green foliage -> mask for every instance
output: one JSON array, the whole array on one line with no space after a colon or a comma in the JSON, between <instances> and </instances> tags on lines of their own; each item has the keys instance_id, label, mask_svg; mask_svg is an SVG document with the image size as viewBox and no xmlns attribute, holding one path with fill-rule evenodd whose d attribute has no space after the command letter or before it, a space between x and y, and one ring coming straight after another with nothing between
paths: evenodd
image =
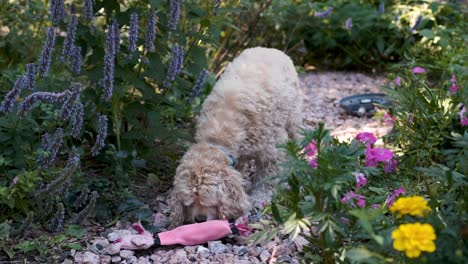
<instances>
[{"instance_id":1,"label":"green foliage","mask_svg":"<svg viewBox=\"0 0 468 264\"><path fill-rule=\"evenodd\" d=\"M434 1L343 1L337 0L315 1L288 0L284 1L242 1L244 12L239 13L235 23L236 28L226 28L224 32L222 42L226 50L231 51L235 55L241 48L260 45L281 49L291 55L297 64L309 64L320 68L373 70L388 67L391 63L400 61L409 50L415 45L421 45L426 51L435 52L450 45L450 38L454 35L462 36L464 33L460 25L463 21L463 12L458 11L463 8L462 4L455 1L442 2ZM327 11L330 7L334 9L328 16L319 14ZM352 28L347 27L346 22L349 18L352 22ZM420 15L421 20L417 27L413 29ZM379 11L379 4L384 4L383 12ZM225 54L221 53L221 58L226 58Z\"/></svg>"},{"instance_id":2,"label":"green foliage","mask_svg":"<svg viewBox=\"0 0 468 264\"><path fill-rule=\"evenodd\" d=\"M193 113L199 110L201 100L209 91L204 88L212 86L215 77L207 76L208 85L200 86L201 94L193 98L193 88L201 71L208 68L208 52L216 48L222 25L228 25L229 6L215 8L214 3L196 0L183 1L179 23L175 31L169 28L169 1L136 1L132 0L116 1L94 0L94 19L88 22L83 15L82 1L66 1L66 11L65 20L56 26L57 36L50 71L47 78L37 76L35 91L23 89L15 101L13 112L0 114L0 195L0 221L9 220L15 237L21 237L32 228L44 228L50 231L60 231L69 224L78 224L95 215L98 221L106 222L117 217L149 219L152 212L143 202L131 197L131 181L144 179L149 172L169 182L177 160L191 138L191 125ZM37 62L46 36L45 31L51 24L49 9L50 1L8 1L0 5L1 20L0 25L0 93L5 96L11 89L17 76L25 73L27 63ZM78 100L84 104L83 128L77 138L72 137L72 121L61 118L63 102L41 102L21 119L17 114L18 106L26 97L36 91L61 93L68 90L73 82L82 84ZM103 100L103 89L102 84L107 27L114 19L118 22L120 35L119 51L115 57L114 88L110 101ZM60 57L67 33L67 24L72 14L70 7L73 3L78 20L75 45L81 48L80 56L83 63L80 74L75 73L68 62ZM65 138L54 163L49 167L42 166L38 160L42 157L50 157L54 154L40 143L44 133L54 134L58 128L63 129ZM177 44L184 50L182 70L168 88L163 86L172 60L171 50ZM95 158L90 150L99 137L98 115L108 116L106 145ZM154 53L145 48L148 15L151 9L157 14L155 48ZM131 53L129 45L129 27L131 13L139 14L139 29L137 37L137 50ZM66 158L72 152L80 156L81 165L74 165ZM28 251L33 245L24 243L17 250ZM162 186L158 191L165 191Z\"/></svg>"}]
</instances>

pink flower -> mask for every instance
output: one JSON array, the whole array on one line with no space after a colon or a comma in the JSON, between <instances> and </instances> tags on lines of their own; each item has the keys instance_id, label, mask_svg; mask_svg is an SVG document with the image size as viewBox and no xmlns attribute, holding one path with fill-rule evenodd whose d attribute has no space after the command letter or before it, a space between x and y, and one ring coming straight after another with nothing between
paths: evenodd
<instances>
[{"instance_id":1,"label":"pink flower","mask_svg":"<svg viewBox=\"0 0 468 264\"><path fill-rule=\"evenodd\" d=\"M397 86L401 86L401 80L400 76L397 76L395 80L394 81Z\"/></svg>"},{"instance_id":2,"label":"pink flower","mask_svg":"<svg viewBox=\"0 0 468 264\"><path fill-rule=\"evenodd\" d=\"M459 114L460 116L460 121L462 126L468 126L468 116L465 115L466 111L466 107L464 106L463 106Z\"/></svg>"},{"instance_id":3,"label":"pink flower","mask_svg":"<svg viewBox=\"0 0 468 264\"><path fill-rule=\"evenodd\" d=\"M367 132L360 132L356 137L356 139L360 140L361 142L365 144L369 143L370 144L374 144L377 140L373 133Z\"/></svg>"},{"instance_id":4,"label":"pink flower","mask_svg":"<svg viewBox=\"0 0 468 264\"><path fill-rule=\"evenodd\" d=\"M403 186L402 185L399 189L395 189L393 192L391 191L388 196L386 200L386 202L388 206L389 207L393 205L393 203L397 197L403 194L406 194L405 190Z\"/></svg>"},{"instance_id":5,"label":"pink flower","mask_svg":"<svg viewBox=\"0 0 468 264\"><path fill-rule=\"evenodd\" d=\"M395 172L398 164L398 160L392 158L392 159L385 161L384 162L384 166L383 168L385 173L390 173Z\"/></svg>"},{"instance_id":6,"label":"pink flower","mask_svg":"<svg viewBox=\"0 0 468 264\"><path fill-rule=\"evenodd\" d=\"M309 165L316 169L318 167L317 158L313 158L315 159L311 159L309 162Z\"/></svg>"},{"instance_id":7,"label":"pink flower","mask_svg":"<svg viewBox=\"0 0 468 264\"><path fill-rule=\"evenodd\" d=\"M390 114L386 113L384 115L384 122L388 125L393 125L396 120L396 116L391 116Z\"/></svg>"},{"instance_id":8,"label":"pink flower","mask_svg":"<svg viewBox=\"0 0 468 264\"><path fill-rule=\"evenodd\" d=\"M360 189L362 187L366 185L367 181L367 180L364 173L357 173L355 174L356 182L356 189Z\"/></svg>"},{"instance_id":9,"label":"pink flower","mask_svg":"<svg viewBox=\"0 0 468 264\"><path fill-rule=\"evenodd\" d=\"M459 90L459 86L456 84L452 84L449 89L450 93L454 94Z\"/></svg>"},{"instance_id":10,"label":"pink flower","mask_svg":"<svg viewBox=\"0 0 468 264\"><path fill-rule=\"evenodd\" d=\"M426 72L425 68L419 67L414 67L412 70L413 73L416 74L421 74Z\"/></svg>"},{"instance_id":11,"label":"pink flower","mask_svg":"<svg viewBox=\"0 0 468 264\"><path fill-rule=\"evenodd\" d=\"M306 151L306 155L309 157L311 157L315 155L317 151L316 141L314 139L312 142L307 145L306 146L304 150Z\"/></svg>"},{"instance_id":12,"label":"pink flower","mask_svg":"<svg viewBox=\"0 0 468 264\"><path fill-rule=\"evenodd\" d=\"M456 77L453 73L451 76L450 82L453 83L457 83Z\"/></svg>"},{"instance_id":13,"label":"pink flower","mask_svg":"<svg viewBox=\"0 0 468 264\"><path fill-rule=\"evenodd\" d=\"M14 186L12 185L16 185L19 179L18 177L15 177L12 181L11 185Z\"/></svg>"},{"instance_id":14,"label":"pink flower","mask_svg":"<svg viewBox=\"0 0 468 264\"><path fill-rule=\"evenodd\" d=\"M366 201L365 202L365 197L362 195L357 194L351 191L347 193L344 196L341 201L346 204L348 204L352 207L355 206L354 202L357 198L357 206L362 207L360 208L365 207Z\"/></svg>"},{"instance_id":15,"label":"pink flower","mask_svg":"<svg viewBox=\"0 0 468 264\"><path fill-rule=\"evenodd\" d=\"M391 160L393 157L393 153L391 150L384 148L372 148L369 146L367 146L366 151L366 166L371 167L376 167L378 164L378 162L385 162Z\"/></svg>"},{"instance_id":16,"label":"pink flower","mask_svg":"<svg viewBox=\"0 0 468 264\"><path fill-rule=\"evenodd\" d=\"M380 207L380 205L378 204L372 204L371 207L375 209L381 208Z\"/></svg>"},{"instance_id":17,"label":"pink flower","mask_svg":"<svg viewBox=\"0 0 468 264\"><path fill-rule=\"evenodd\" d=\"M340 220L343 224L348 225L349 225L350 222L348 218L342 217L341 216Z\"/></svg>"}]
</instances>

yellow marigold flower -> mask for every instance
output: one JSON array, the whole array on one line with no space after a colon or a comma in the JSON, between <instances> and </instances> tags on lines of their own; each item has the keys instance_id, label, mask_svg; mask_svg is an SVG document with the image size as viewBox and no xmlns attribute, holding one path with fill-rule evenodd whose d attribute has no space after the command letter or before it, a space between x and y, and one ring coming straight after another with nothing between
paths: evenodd
<instances>
[{"instance_id":1,"label":"yellow marigold flower","mask_svg":"<svg viewBox=\"0 0 468 264\"><path fill-rule=\"evenodd\" d=\"M393 246L396 250L401 251L405 251L406 256L410 258L414 258L419 257L422 251L429 252L434 252L436 248L434 241L436 238L435 229L429 224L413 223L409 223L400 225L397 229L392 232Z\"/></svg>"},{"instance_id":2,"label":"yellow marigold flower","mask_svg":"<svg viewBox=\"0 0 468 264\"><path fill-rule=\"evenodd\" d=\"M391 213L399 212L398 213L398 217L408 214L414 216L416 216L423 217L425 212L427 211L431 211L431 208L428 206L428 202L421 196L413 196L409 197L401 197L389 208Z\"/></svg>"}]
</instances>

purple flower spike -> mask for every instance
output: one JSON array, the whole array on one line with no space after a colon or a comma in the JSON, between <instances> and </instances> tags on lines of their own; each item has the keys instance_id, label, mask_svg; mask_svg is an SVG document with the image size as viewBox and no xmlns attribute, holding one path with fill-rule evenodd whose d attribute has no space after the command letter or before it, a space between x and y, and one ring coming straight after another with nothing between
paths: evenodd
<instances>
[{"instance_id":1,"label":"purple flower spike","mask_svg":"<svg viewBox=\"0 0 468 264\"><path fill-rule=\"evenodd\" d=\"M47 77L52 59L52 56L54 48L56 35L55 28L50 26L47 30L47 37L42 51L40 55L38 66L38 72L39 76L43 77Z\"/></svg>"},{"instance_id":2,"label":"purple flower spike","mask_svg":"<svg viewBox=\"0 0 468 264\"><path fill-rule=\"evenodd\" d=\"M60 114L60 118L61 120L65 121L69 119L76 101L79 99L81 90L81 85L80 83L76 83L74 84L73 84L70 90L69 92L68 90L68 95L63 104Z\"/></svg>"},{"instance_id":3,"label":"purple flower spike","mask_svg":"<svg viewBox=\"0 0 468 264\"><path fill-rule=\"evenodd\" d=\"M378 6L379 13L383 14L384 12L385 14L385 6L384 2L380 2L379 7Z\"/></svg>"},{"instance_id":4,"label":"purple flower spike","mask_svg":"<svg viewBox=\"0 0 468 264\"><path fill-rule=\"evenodd\" d=\"M36 92L27 96L19 106L18 111L18 116L22 117L26 115L30 110L34 108L37 103L41 102L45 103L49 103L64 102L66 99L70 91L66 91L61 93L41 92Z\"/></svg>"},{"instance_id":5,"label":"purple flower spike","mask_svg":"<svg viewBox=\"0 0 468 264\"><path fill-rule=\"evenodd\" d=\"M8 112L12 112L17 99L22 89L26 86L27 82L27 78L22 75L18 77L17 78L12 89L6 95L4 100L0 106L0 112L6 113Z\"/></svg>"},{"instance_id":6,"label":"purple flower spike","mask_svg":"<svg viewBox=\"0 0 468 264\"><path fill-rule=\"evenodd\" d=\"M171 84L175 79L176 75L180 73L182 69L184 61L184 53L182 47L175 45L172 49L172 60L169 66L168 72L166 78L166 79L163 84L165 88L169 88Z\"/></svg>"},{"instance_id":7,"label":"purple flower spike","mask_svg":"<svg viewBox=\"0 0 468 264\"><path fill-rule=\"evenodd\" d=\"M202 87L204 84L208 73L206 69L203 69L200 73L196 82L192 90L191 100L192 100L200 95L202 88Z\"/></svg>"},{"instance_id":8,"label":"purple flower spike","mask_svg":"<svg viewBox=\"0 0 468 264\"><path fill-rule=\"evenodd\" d=\"M114 32L114 42L115 40L114 49L114 56L116 56L120 50L120 30L118 22L116 18L114 16L112 25Z\"/></svg>"},{"instance_id":9,"label":"purple flower spike","mask_svg":"<svg viewBox=\"0 0 468 264\"><path fill-rule=\"evenodd\" d=\"M347 30L351 30L352 28L352 19L351 17L347 19L345 23L345 27Z\"/></svg>"},{"instance_id":10,"label":"purple flower spike","mask_svg":"<svg viewBox=\"0 0 468 264\"><path fill-rule=\"evenodd\" d=\"M416 74L422 74L426 72L425 68L419 67L414 67L412 70L413 73Z\"/></svg>"},{"instance_id":11,"label":"purple flower spike","mask_svg":"<svg viewBox=\"0 0 468 264\"><path fill-rule=\"evenodd\" d=\"M69 19L67 26L67 34L65 38L61 54L62 58L62 60L65 60L73 56L73 51L75 43L77 27L78 23L78 18L76 15L72 15Z\"/></svg>"},{"instance_id":12,"label":"purple flower spike","mask_svg":"<svg viewBox=\"0 0 468 264\"><path fill-rule=\"evenodd\" d=\"M51 3L49 9L50 17L52 21L53 26L58 26L60 22L62 22L65 17L64 0L51 0Z\"/></svg>"},{"instance_id":13,"label":"purple flower spike","mask_svg":"<svg viewBox=\"0 0 468 264\"><path fill-rule=\"evenodd\" d=\"M171 0L170 3L170 9L169 24L169 28L173 31L175 31L177 28L180 15L181 1L179 0Z\"/></svg>"},{"instance_id":14,"label":"purple flower spike","mask_svg":"<svg viewBox=\"0 0 468 264\"><path fill-rule=\"evenodd\" d=\"M420 15L419 15L416 20L414 25L413 26L410 31L413 32L418 28L422 20L422 16Z\"/></svg>"},{"instance_id":15,"label":"purple flower spike","mask_svg":"<svg viewBox=\"0 0 468 264\"><path fill-rule=\"evenodd\" d=\"M137 50L138 30L138 14L136 13L132 13L130 16L130 26L128 42L129 42L128 47L130 52L134 52Z\"/></svg>"},{"instance_id":16,"label":"purple flower spike","mask_svg":"<svg viewBox=\"0 0 468 264\"><path fill-rule=\"evenodd\" d=\"M94 15L93 10L93 0L84 0L83 9L83 16L84 16L86 20L90 21L92 20Z\"/></svg>"},{"instance_id":17,"label":"purple flower spike","mask_svg":"<svg viewBox=\"0 0 468 264\"><path fill-rule=\"evenodd\" d=\"M25 85L29 90L34 91L36 87L36 65L32 63L26 64Z\"/></svg>"},{"instance_id":18,"label":"purple flower spike","mask_svg":"<svg viewBox=\"0 0 468 264\"><path fill-rule=\"evenodd\" d=\"M101 149L105 146L105 142L104 142L107 136L107 132L108 120L107 116L103 115L99 115L98 122L98 132L95 143L91 150L92 155L95 156L98 154Z\"/></svg>"},{"instance_id":19,"label":"purple flower spike","mask_svg":"<svg viewBox=\"0 0 468 264\"><path fill-rule=\"evenodd\" d=\"M317 10L314 14L314 17L322 18L326 18L326 17L330 16L334 9L334 7L328 7L328 9L324 11L320 12L317 12Z\"/></svg>"},{"instance_id":20,"label":"purple flower spike","mask_svg":"<svg viewBox=\"0 0 468 264\"><path fill-rule=\"evenodd\" d=\"M63 141L64 133L62 128L59 128L55 133L53 137L52 137L48 134L43 135L42 140L42 149L48 153L48 156L39 155L38 159L38 163L39 163L45 168L47 168L52 165L55 160L58 153L63 143Z\"/></svg>"},{"instance_id":21,"label":"purple flower spike","mask_svg":"<svg viewBox=\"0 0 468 264\"><path fill-rule=\"evenodd\" d=\"M71 59L71 67L70 65L71 70L75 75L79 75L81 71L82 62L81 51L81 47L77 46L73 46L73 51Z\"/></svg>"},{"instance_id":22,"label":"purple flower spike","mask_svg":"<svg viewBox=\"0 0 468 264\"><path fill-rule=\"evenodd\" d=\"M101 82L104 91L102 96L105 101L109 101L112 96L114 80L115 56L115 31L113 25L109 24L107 27L107 31L105 47L104 64L104 68L103 72L104 76Z\"/></svg>"},{"instance_id":23,"label":"purple flower spike","mask_svg":"<svg viewBox=\"0 0 468 264\"><path fill-rule=\"evenodd\" d=\"M82 103L80 102L79 102L75 104L72 111L72 137L76 139L78 139L81 133L81 131L83 123L84 107Z\"/></svg>"},{"instance_id":24,"label":"purple flower spike","mask_svg":"<svg viewBox=\"0 0 468 264\"><path fill-rule=\"evenodd\" d=\"M145 47L148 52L153 52L155 51L155 47L154 43L156 36L156 25L157 19L156 12L150 9L148 14L146 26L146 32Z\"/></svg>"}]
</instances>

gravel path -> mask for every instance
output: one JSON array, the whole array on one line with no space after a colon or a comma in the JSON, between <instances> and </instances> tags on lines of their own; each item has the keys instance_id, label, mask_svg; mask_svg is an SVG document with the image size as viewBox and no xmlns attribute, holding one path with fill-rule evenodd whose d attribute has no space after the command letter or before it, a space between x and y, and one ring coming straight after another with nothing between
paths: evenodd
<instances>
[{"instance_id":1,"label":"gravel path","mask_svg":"<svg viewBox=\"0 0 468 264\"><path fill-rule=\"evenodd\" d=\"M301 237L294 241L290 241L286 238L276 237L272 240L262 245L253 245L241 237L229 237L221 241L213 241L205 245L186 247L163 247L141 251L135 251L121 250L111 243L119 235L115 232L132 232L116 230L130 230L129 225L119 223L112 229L107 229L100 233L101 237L96 237L88 242L88 246L85 251L79 252L71 251L70 256L62 263L136 263L140 264L151 263L220 263L225 264L236 263L240 264L259 263L299 263L300 255L303 247L307 242ZM386 82L383 77L370 76L358 73L330 72L315 72L301 76L305 97L305 110L304 115L305 125L310 128L316 127L319 122L324 122L327 128L332 130L332 134L342 140L353 138L356 134L363 131L372 132L379 137L387 133L390 128L384 124L382 120L370 118L362 118L349 116L339 107L338 100L343 97L359 93L380 92L379 87ZM164 228L169 224L168 215L171 210L165 202L166 198L163 194L154 199L154 204L149 205L157 212L154 216L154 225ZM260 207L249 216L249 223L255 223L263 219L269 219L269 216L261 213Z\"/></svg>"}]
</instances>

